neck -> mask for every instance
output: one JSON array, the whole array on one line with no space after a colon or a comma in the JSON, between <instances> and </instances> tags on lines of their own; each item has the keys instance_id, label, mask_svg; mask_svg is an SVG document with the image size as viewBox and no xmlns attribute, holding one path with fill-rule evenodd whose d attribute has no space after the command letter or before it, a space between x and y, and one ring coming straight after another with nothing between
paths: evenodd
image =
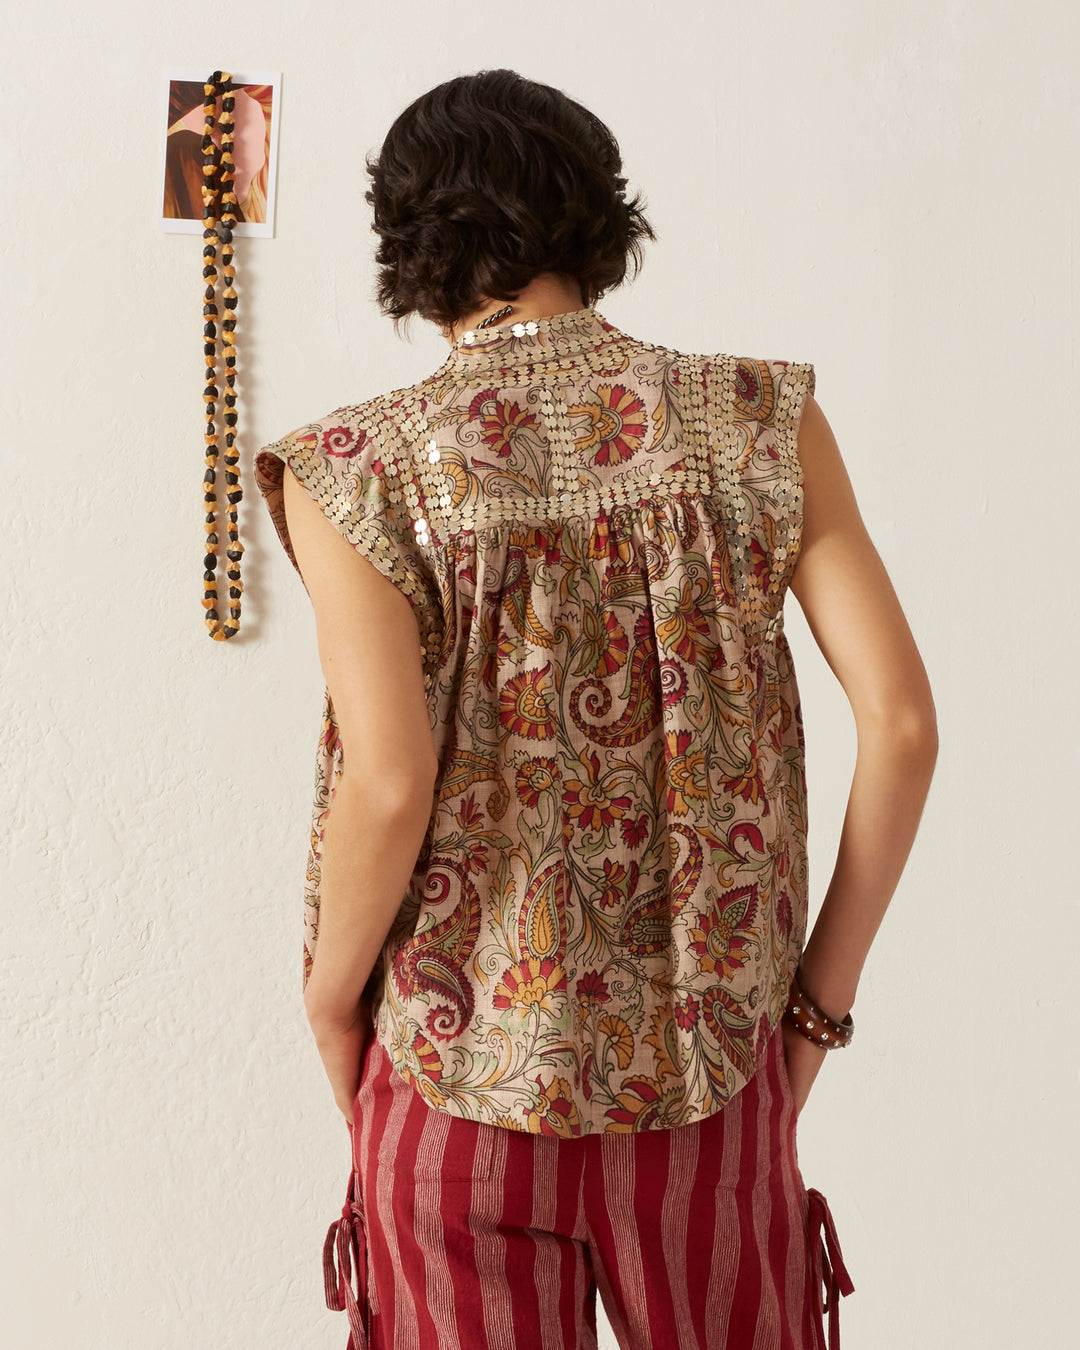
<instances>
[{"instance_id":1,"label":"neck","mask_svg":"<svg viewBox=\"0 0 1080 1350\"><path fill-rule=\"evenodd\" d=\"M580 285L573 279L550 273L541 273L515 296L505 299L496 298L488 300L444 331L444 335L452 347L467 330L476 329L481 321L511 305L511 312L491 326L500 327L505 324L543 318L583 308L585 304Z\"/></svg>"}]
</instances>

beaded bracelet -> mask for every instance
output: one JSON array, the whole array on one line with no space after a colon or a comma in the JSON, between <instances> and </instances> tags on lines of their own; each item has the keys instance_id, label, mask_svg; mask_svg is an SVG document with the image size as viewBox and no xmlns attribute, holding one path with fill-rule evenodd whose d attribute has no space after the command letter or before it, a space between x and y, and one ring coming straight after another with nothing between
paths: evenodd
<instances>
[{"instance_id":1,"label":"beaded bracelet","mask_svg":"<svg viewBox=\"0 0 1080 1350\"><path fill-rule=\"evenodd\" d=\"M852 1039L854 1028L853 1018L850 1011L842 1022L838 1022L827 1015L807 996L799 981L796 973L792 978L786 1010L786 1014L801 1033L822 1049L846 1048Z\"/></svg>"},{"instance_id":2,"label":"beaded bracelet","mask_svg":"<svg viewBox=\"0 0 1080 1350\"><path fill-rule=\"evenodd\" d=\"M242 499L236 446L235 339L237 296L233 283L237 272L233 263L232 232L238 212L235 184L233 128L234 89L230 72L215 71L204 85L203 183L204 261L203 349L206 366L204 397L206 419L204 493L206 543L203 603L208 634L216 641L227 640L239 631L241 604L240 559L243 551L237 528L237 503ZM218 612L215 573L219 543L215 517L217 497L215 491L218 435L213 420L218 390L214 382L218 311L216 303L217 241L222 242L222 270L227 285L222 298L226 314L220 326L225 362L225 474L229 547L226 551L230 621L222 623ZM218 93L222 95L220 174L215 161L212 131ZM221 192L222 215L218 224L217 201Z\"/></svg>"}]
</instances>

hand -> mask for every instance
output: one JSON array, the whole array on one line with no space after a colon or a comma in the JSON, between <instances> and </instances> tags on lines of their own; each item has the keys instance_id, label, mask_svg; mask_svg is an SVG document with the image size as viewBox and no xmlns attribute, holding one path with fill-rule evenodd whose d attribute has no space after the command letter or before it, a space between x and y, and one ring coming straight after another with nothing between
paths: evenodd
<instances>
[{"instance_id":1,"label":"hand","mask_svg":"<svg viewBox=\"0 0 1080 1350\"><path fill-rule=\"evenodd\" d=\"M816 1045L799 1031L788 1018L784 1017L781 1023L784 1045L785 1060L789 1080L795 1102L797 1119L808 1096L813 1083L829 1051Z\"/></svg>"},{"instance_id":2,"label":"hand","mask_svg":"<svg viewBox=\"0 0 1080 1350\"><path fill-rule=\"evenodd\" d=\"M351 1017L330 1017L308 1008L308 1019L338 1106L350 1127L354 1125L355 1100L358 1092L364 1048L373 1030L369 1001L361 1000L356 1006Z\"/></svg>"}]
</instances>

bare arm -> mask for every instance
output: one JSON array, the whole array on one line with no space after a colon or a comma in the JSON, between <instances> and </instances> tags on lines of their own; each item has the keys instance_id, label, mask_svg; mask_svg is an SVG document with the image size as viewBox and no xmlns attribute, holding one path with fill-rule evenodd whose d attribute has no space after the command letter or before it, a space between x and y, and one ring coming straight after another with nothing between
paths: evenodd
<instances>
[{"instance_id":1,"label":"bare arm","mask_svg":"<svg viewBox=\"0 0 1080 1350\"><path fill-rule=\"evenodd\" d=\"M852 1007L863 965L909 856L933 775L938 747L936 713L926 671L891 581L863 523L832 429L812 395L805 404L798 442L804 474L802 546L790 586L818 645L850 702L857 728L857 757L833 875L802 957L801 971L806 991L827 1014L842 1019ZM801 1045L796 1052L804 1070L826 1054L803 1040L817 1060L807 1059ZM787 1042L794 1051L798 1043L788 1035Z\"/></svg>"},{"instance_id":2,"label":"bare arm","mask_svg":"<svg viewBox=\"0 0 1080 1350\"><path fill-rule=\"evenodd\" d=\"M426 704L418 625L407 598L341 535L286 466L283 481L285 510L295 555L315 613L320 660L338 723L345 764L323 830L318 941L312 969L304 992L305 1008L339 1104L348 1118L355 1092L365 1011L358 1002L406 893L431 813L438 766Z\"/></svg>"}]
</instances>

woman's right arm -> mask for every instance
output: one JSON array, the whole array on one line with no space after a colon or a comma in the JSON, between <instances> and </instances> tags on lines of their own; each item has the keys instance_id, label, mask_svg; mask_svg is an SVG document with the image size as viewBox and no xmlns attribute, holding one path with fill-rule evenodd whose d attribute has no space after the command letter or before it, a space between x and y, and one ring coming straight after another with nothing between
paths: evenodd
<instances>
[{"instance_id":1,"label":"woman's right arm","mask_svg":"<svg viewBox=\"0 0 1080 1350\"><path fill-rule=\"evenodd\" d=\"M802 956L801 980L807 994L824 1012L841 1020L853 1006L861 970L909 856L935 767L938 745L936 712L924 665L890 579L863 523L832 429L814 397L807 395L797 444L803 469L803 525L800 551L790 585L824 658L843 687L853 712L857 730L857 757L833 874ZM798 1102L797 1077L806 1093L825 1053L797 1034L785 1040L799 1062L788 1066Z\"/></svg>"}]
</instances>

